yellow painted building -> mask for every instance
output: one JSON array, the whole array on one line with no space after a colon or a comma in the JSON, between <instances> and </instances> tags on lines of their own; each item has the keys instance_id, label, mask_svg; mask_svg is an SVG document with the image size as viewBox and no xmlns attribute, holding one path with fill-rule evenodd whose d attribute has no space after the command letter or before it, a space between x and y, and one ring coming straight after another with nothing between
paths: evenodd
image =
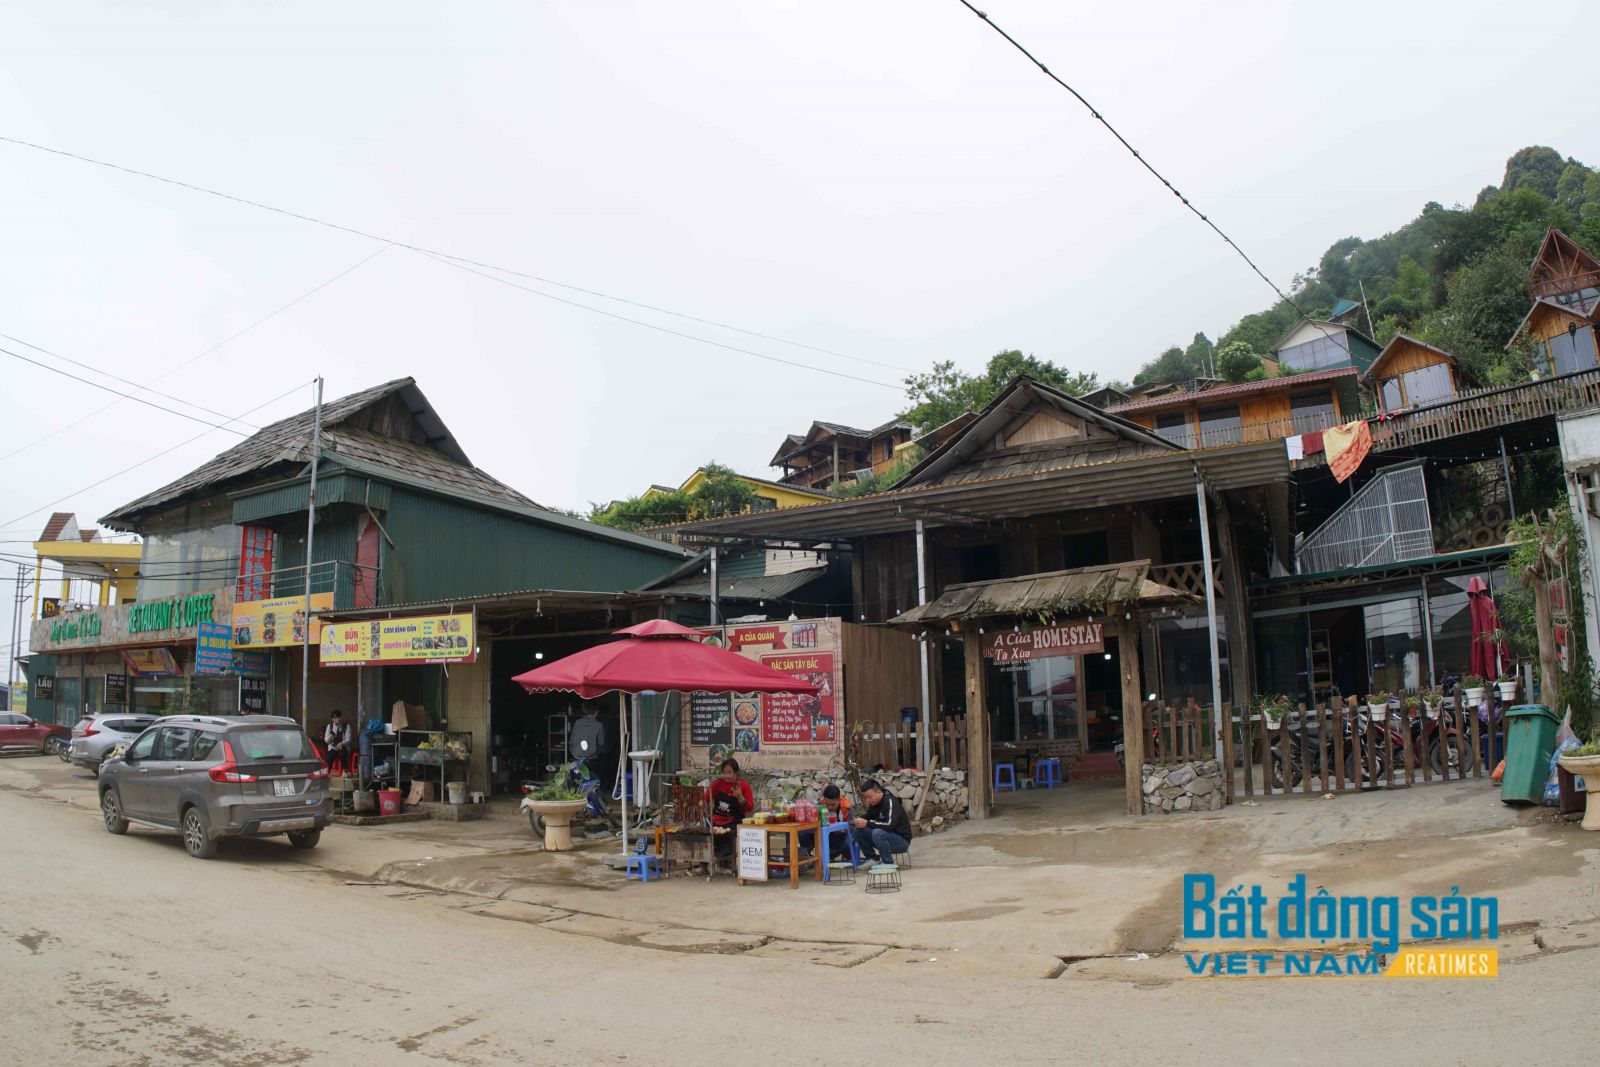
<instances>
[{"instance_id":1,"label":"yellow painted building","mask_svg":"<svg viewBox=\"0 0 1600 1067\"><path fill-rule=\"evenodd\" d=\"M739 475L739 479L753 489L759 500L757 507L761 509L780 509L818 503L835 499L832 495L781 483ZM705 468L699 468L678 486L676 491L692 493L705 481ZM675 491L669 486L652 485L643 495L648 498Z\"/></svg>"},{"instance_id":2,"label":"yellow painted building","mask_svg":"<svg viewBox=\"0 0 1600 1067\"><path fill-rule=\"evenodd\" d=\"M137 543L103 541L97 529L81 530L72 513L54 513L33 546L38 565L35 570L32 619L38 619L46 597L43 582L45 563L56 563L61 569L59 598L53 606L57 609L72 599L73 582L92 582L96 604L126 603L136 599L142 546Z\"/></svg>"}]
</instances>

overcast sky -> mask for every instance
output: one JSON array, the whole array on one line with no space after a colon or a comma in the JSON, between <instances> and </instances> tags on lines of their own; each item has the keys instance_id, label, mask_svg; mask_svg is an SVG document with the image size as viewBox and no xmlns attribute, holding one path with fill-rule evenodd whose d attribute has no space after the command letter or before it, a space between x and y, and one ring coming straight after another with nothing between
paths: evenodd
<instances>
[{"instance_id":1,"label":"overcast sky","mask_svg":"<svg viewBox=\"0 0 1600 1067\"><path fill-rule=\"evenodd\" d=\"M476 463L544 504L577 508L674 481L711 458L759 476L782 436L818 418L871 426L896 412L904 370L948 358L971 370L1011 346L1112 378L1201 329L1213 337L1272 298L1260 281L1059 89L956 1L491 4L9 3L0 27L0 133L151 171L388 237L844 354L827 355L524 280L519 284L800 365L788 366L607 318L393 248L155 386L220 413L238 414L322 373L330 398L400 375L413 375ZM1102 109L1133 143L1283 284L1342 235L1376 236L1410 219L1426 201L1469 202L1528 143L1600 162L1592 70L1552 59L1549 33L1530 32L1499 3L1061 3L985 0L989 13ZM0 142L0 332L144 384L372 255L375 241ZM196 423L127 402L0 463L0 540L31 540L45 514L21 514L202 432ZM111 396L1 354L0 455L22 448L110 401ZM179 475L238 438L218 431L59 505L87 521ZM309 405L309 387L246 418L257 425ZM3 339L0 347L60 364Z\"/></svg>"}]
</instances>

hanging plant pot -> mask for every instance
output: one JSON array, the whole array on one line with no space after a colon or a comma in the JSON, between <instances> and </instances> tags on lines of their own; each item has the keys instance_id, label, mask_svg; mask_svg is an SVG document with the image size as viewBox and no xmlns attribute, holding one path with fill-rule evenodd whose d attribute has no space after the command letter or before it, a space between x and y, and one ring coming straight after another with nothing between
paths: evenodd
<instances>
[{"instance_id":1,"label":"hanging plant pot","mask_svg":"<svg viewBox=\"0 0 1600 1067\"><path fill-rule=\"evenodd\" d=\"M1368 703L1368 710L1369 718L1375 722L1386 722L1389 716L1389 706L1387 702L1380 703Z\"/></svg>"},{"instance_id":2,"label":"hanging plant pot","mask_svg":"<svg viewBox=\"0 0 1600 1067\"><path fill-rule=\"evenodd\" d=\"M1435 700L1424 703L1424 709L1427 720L1436 720L1440 717L1442 706L1442 700Z\"/></svg>"},{"instance_id":3,"label":"hanging plant pot","mask_svg":"<svg viewBox=\"0 0 1600 1067\"><path fill-rule=\"evenodd\" d=\"M1509 704L1515 700L1517 689L1517 683L1514 679L1510 681L1499 681L1496 683L1498 687L1502 703Z\"/></svg>"},{"instance_id":4,"label":"hanging plant pot","mask_svg":"<svg viewBox=\"0 0 1600 1067\"><path fill-rule=\"evenodd\" d=\"M1282 717L1274 719L1269 717L1264 717L1266 729L1270 731L1277 731L1281 729L1284 721Z\"/></svg>"},{"instance_id":5,"label":"hanging plant pot","mask_svg":"<svg viewBox=\"0 0 1600 1067\"><path fill-rule=\"evenodd\" d=\"M1478 707L1483 704L1486 691L1486 687L1471 687L1464 689L1464 699L1469 706Z\"/></svg>"}]
</instances>

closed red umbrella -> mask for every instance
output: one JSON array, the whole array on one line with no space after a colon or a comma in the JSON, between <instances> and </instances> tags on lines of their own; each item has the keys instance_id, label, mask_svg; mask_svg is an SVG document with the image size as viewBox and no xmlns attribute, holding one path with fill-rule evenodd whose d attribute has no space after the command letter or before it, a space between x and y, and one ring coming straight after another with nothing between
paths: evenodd
<instances>
[{"instance_id":1,"label":"closed red umbrella","mask_svg":"<svg viewBox=\"0 0 1600 1067\"><path fill-rule=\"evenodd\" d=\"M1502 664L1510 661L1510 653L1503 638L1497 641L1490 636L1500 629L1498 611L1487 585L1481 577L1474 576L1469 583L1468 589L1471 630L1470 672L1491 681L1499 675Z\"/></svg>"}]
</instances>

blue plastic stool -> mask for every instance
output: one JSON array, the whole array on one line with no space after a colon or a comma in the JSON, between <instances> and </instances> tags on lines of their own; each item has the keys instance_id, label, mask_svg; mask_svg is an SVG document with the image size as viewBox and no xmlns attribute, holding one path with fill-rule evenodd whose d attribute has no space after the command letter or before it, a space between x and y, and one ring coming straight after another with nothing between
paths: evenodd
<instances>
[{"instance_id":1,"label":"blue plastic stool","mask_svg":"<svg viewBox=\"0 0 1600 1067\"><path fill-rule=\"evenodd\" d=\"M845 822L834 822L821 829L819 845L825 880L831 880L831 868L834 842L833 838L840 835L845 843L839 853L842 860L848 860L852 867L860 865L860 856L849 824Z\"/></svg>"},{"instance_id":2,"label":"blue plastic stool","mask_svg":"<svg viewBox=\"0 0 1600 1067\"><path fill-rule=\"evenodd\" d=\"M652 876L658 878L665 877L661 865L661 857L655 854L629 855L626 861L625 880L637 879L644 883L648 883Z\"/></svg>"},{"instance_id":3,"label":"blue plastic stool","mask_svg":"<svg viewBox=\"0 0 1600 1067\"><path fill-rule=\"evenodd\" d=\"M1062 764L1059 758L1049 757L1038 760L1034 767L1034 785L1052 789L1057 785L1062 784L1063 778Z\"/></svg>"},{"instance_id":4,"label":"blue plastic stool","mask_svg":"<svg viewBox=\"0 0 1600 1067\"><path fill-rule=\"evenodd\" d=\"M1003 790L1017 791L1015 767L1014 763L1005 762L994 764L994 791L997 793ZM1001 781L1003 770L1006 782Z\"/></svg>"}]
</instances>

